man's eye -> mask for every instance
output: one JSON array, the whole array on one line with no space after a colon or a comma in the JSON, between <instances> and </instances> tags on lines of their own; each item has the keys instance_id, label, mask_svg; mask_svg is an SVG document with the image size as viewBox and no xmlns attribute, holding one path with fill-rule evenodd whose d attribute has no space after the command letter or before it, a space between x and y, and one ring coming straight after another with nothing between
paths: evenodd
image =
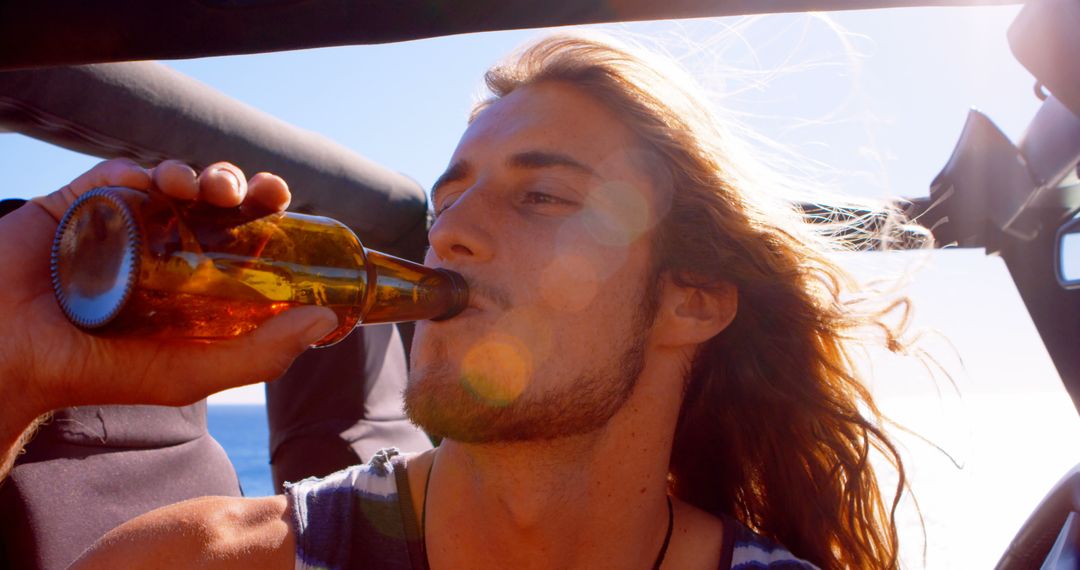
<instances>
[{"instance_id":1,"label":"man's eye","mask_svg":"<svg viewBox=\"0 0 1080 570\"><path fill-rule=\"evenodd\" d=\"M543 204L566 205L574 204L573 202L553 195L542 192L531 191L526 193L524 196L523 201L528 204Z\"/></svg>"},{"instance_id":2,"label":"man's eye","mask_svg":"<svg viewBox=\"0 0 1080 570\"><path fill-rule=\"evenodd\" d=\"M446 199L442 200L440 204L433 205L433 213L435 218L439 217L443 212L453 205L456 200L452 197L447 197Z\"/></svg>"}]
</instances>

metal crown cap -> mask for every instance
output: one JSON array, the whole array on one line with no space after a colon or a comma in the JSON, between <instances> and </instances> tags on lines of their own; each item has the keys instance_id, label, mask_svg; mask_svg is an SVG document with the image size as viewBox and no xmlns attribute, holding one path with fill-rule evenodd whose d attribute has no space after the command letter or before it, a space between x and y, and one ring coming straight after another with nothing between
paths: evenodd
<instances>
[{"instance_id":1,"label":"metal crown cap","mask_svg":"<svg viewBox=\"0 0 1080 570\"><path fill-rule=\"evenodd\" d=\"M96 188L80 197L68 210L60 222L52 245L50 268L54 293L63 312L76 326L89 329L102 327L114 319L129 299L139 270L142 239L138 224L129 205L119 197L119 193L109 188Z\"/></svg>"}]
</instances>

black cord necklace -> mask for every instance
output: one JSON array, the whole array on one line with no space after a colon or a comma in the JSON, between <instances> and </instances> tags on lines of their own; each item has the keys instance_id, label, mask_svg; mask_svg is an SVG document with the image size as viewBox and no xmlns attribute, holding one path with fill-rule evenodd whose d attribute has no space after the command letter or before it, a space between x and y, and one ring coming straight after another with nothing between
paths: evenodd
<instances>
[{"instance_id":1,"label":"black cord necklace","mask_svg":"<svg viewBox=\"0 0 1080 570\"><path fill-rule=\"evenodd\" d=\"M429 494L430 482L435 460L437 453L432 455L432 462L429 468L425 481L424 498L422 503L421 520L421 547L423 558L424 570L430 570L429 560L427 555L426 534L426 524L427 502ZM662 564L666 556L673 530L673 507L671 498L667 495L668 519L668 526L664 540L652 567L653 570L660 570Z\"/></svg>"}]
</instances>

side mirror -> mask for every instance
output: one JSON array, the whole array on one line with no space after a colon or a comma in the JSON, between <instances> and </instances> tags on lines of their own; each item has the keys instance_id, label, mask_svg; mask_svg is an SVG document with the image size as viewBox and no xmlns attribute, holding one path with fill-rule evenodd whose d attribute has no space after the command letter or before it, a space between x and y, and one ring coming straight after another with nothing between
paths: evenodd
<instances>
[{"instance_id":1,"label":"side mirror","mask_svg":"<svg viewBox=\"0 0 1080 570\"><path fill-rule=\"evenodd\" d=\"M1056 274L1059 284L1066 289L1080 289L1080 218L1074 218L1062 226L1057 232L1056 259Z\"/></svg>"}]
</instances>

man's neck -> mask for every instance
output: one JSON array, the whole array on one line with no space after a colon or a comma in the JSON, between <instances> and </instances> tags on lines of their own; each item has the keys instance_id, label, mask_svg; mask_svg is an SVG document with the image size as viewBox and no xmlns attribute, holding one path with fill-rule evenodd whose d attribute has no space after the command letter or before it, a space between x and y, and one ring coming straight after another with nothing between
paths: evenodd
<instances>
[{"instance_id":1,"label":"man's neck","mask_svg":"<svg viewBox=\"0 0 1080 570\"><path fill-rule=\"evenodd\" d=\"M674 429L679 408L681 386L662 371L646 368L631 398L603 429L592 433L550 441L497 444L465 444L446 440L432 456L430 496L426 498L428 556L436 570L469 567L647 567L640 560L652 561L663 543L668 521L666 478Z\"/></svg>"}]
</instances>

